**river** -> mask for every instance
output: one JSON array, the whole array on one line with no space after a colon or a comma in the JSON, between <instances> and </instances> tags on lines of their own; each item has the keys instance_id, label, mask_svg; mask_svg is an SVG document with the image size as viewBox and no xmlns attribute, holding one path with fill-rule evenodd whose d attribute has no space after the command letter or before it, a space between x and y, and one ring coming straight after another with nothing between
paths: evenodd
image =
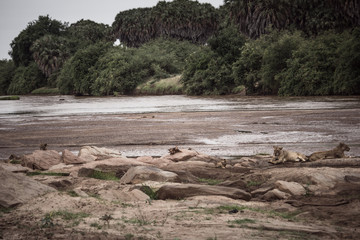
<instances>
[{"instance_id":1,"label":"river","mask_svg":"<svg viewBox=\"0 0 360 240\"><path fill-rule=\"evenodd\" d=\"M164 148L177 144L188 146L195 146L204 151L223 156L236 155L248 155L264 151L269 153L269 144L281 144L291 147L298 146L302 149L311 147L315 149L313 143L325 142L322 146L327 147L334 146L339 141L344 141L353 146L351 153L355 155L360 155L359 147L360 139L360 97L293 97L289 98L273 97L251 97L235 96L213 97L193 97L177 95L174 96L137 96L103 97L47 96L21 96L20 100L14 101L0 101L0 153L0 158L7 158L10 153L27 153L41 142L46 141L60 151L64 147L75 149L84 144L95 144L103 146L116 148L130 155L138 155L142 154L159 155L164 153ZM93 124L91 128L84 128L82 132L76 132L80 135L86 131L103 130L105 123L109 128L120 122L122 127L113 128L112 131L128 135L128 141L119 138L106 144L100 135L91 135L95 140L84 140L75 141L74 131L81 129L83 124ZM156 129L169 126L180 122L179 117L181 115L181 124L188 128L174 132L173 136L167 136L160 142L155 139L150 139L146 141L136 140L137 134L153 134L154 138L159 137ZM53 137L55 129L59 131L57 138ZM243 151L238 149L240 144L246 146ZM138 121L138 116L143 116L142 122ZM306 118L301 117L300 112L306 114ZM136 129L128 132L134 125ZM153 119L146 118L151 115Z\"/></svg>"}]
</instances>

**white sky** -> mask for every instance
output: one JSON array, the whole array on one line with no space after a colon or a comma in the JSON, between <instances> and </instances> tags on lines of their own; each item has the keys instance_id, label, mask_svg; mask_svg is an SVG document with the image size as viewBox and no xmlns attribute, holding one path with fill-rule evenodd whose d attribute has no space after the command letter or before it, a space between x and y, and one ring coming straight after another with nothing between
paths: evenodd
<instances>
[{"instance_id":1,"label":"white sky","mask_svg":"<svg viewBox=\"0 0 360 240\"><path fill-rule=\"evenodd\" d=\"M82 19L89 19L96 22L111 25L119 12L130 9L144 7L151 7L156 5L159 0L85 0L0 0L0 59L10 59L8 52L10 49L10 44L15 37L23 30L27 27L28 23L32 21L37 20L40 15L48 16L62 22L69 22L70 24ZM210 3L217 8L221 5L223 5L223 0L198 0L198 2L205 3Z\"/></svg>"}]
</instances>

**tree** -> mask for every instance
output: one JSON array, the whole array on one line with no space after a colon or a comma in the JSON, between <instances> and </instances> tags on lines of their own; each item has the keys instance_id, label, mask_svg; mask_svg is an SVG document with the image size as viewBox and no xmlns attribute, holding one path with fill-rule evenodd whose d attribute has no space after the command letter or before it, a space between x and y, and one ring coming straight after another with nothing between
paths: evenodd
<instances>
[{"instance_id":1,"label":"tree","mask_svg":"<svg viewBox=\"0 0 360 240\"><path fill-rule=\"evenodd\" d=\"M27 66L23 66L17 67L14 74L6 94L27 94L34 90L35 89L40 87L44 85L45 81L45 77L44 76L38 68L38 67L34 61Z\"/></svg>"},{"instance_id":2,"label":"tree","mask_svg":"<svg viewBox=\"0 0 360 240\"><path fill-rule=\"evenodd\" d=\"M67 39L54 35L45 35L34 42L30 49L33 53L33 57L39 68L48 79L52 79L50 77L53 73L57 73L60 70L64 63L70 55ZM48 81L48 86L53 86L57 83Z\"/></svg>"},{"instance_id":3,"label":"tree","mask_svg":"<svg viewBox=\"0 0 360 240\"><path fill-rule=\"evenodd\" d=\"M141 8L120 12L116 17L112 25L115 36L123 43L130 47L138 47L147 42L158 37L167 38L174 38L178 40L186 40L195 43L204 44L217 28L219 23L219 16L217 10L210 4L201 4L197 1L183 0L175 0L171 2L160 1L154 8Z\"/></svg>"},{"instance_id":4,"label":"tree","mask_svg":"<svg viewBox=\"0 0 360 240\"><path fill-rule=\"evenodd\" d=\"M38 20L29 23L27 27L12 41L10 54L16 66L22 65L27 66L33 61L33 52L31 51L31 47L35 41L45 35L50 34L60 36L58 35L62 34L67 26L59 21L53 20L48 16L39 16Z\"/></svg>"},{"instance_id":5,"label":"tree","mask_svg":"<svg viewBox=\"0 0 360 240\"><path fill-rule=\"evenodd\" d=\"M10 84L14 74L15 68L15 66L12 60L0 60L0 95L4 95L7 94L7 90Z\"/></svg>"},{"instance_id":6,"label":"tree","mask_svg":"<svg viewBox=\"0 0 360 240\"><path fill-rule=\"evenodd\" d=\"M82 95L87 94L91 94L92 79L90 75L90 68L94 66L98 60L112 45L108 43L99 42L83 49L79 49L64 65L57 80L57 85L61 93L66 94L73 94L71 93Z\"/></svg>"}]
</instances>

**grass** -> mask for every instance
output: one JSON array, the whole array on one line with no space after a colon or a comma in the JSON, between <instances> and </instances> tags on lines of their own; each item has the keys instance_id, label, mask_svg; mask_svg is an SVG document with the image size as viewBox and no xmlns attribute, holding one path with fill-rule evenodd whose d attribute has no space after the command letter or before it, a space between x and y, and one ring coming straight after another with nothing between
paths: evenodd
<instances>
[{"instance_id":1,"label":"grass","mask_svg":"<svg viewBox=\"0 0 360 240\"><path fill-rule=\"evenodd\" d=\"M81 212L75 213L64 210L60 211L56 211L45 214L44 218L41 221L41 226L44 227L51 227L55 225L53 220L55 219L53 218L60 218L70 223L69 227L73 227L79 225L80 221L85 218L91 215L83 212Z\"/></svg>"},{"instance_id":2,"label":"grass","mask_svg":"<svg viewBox=\"0 0 360 240\"><path fill-rule=\"evenodd\" d=\"M82 219L87 217L91 215L83 212L75 213L64 210L60 211L52 212L52 216L57 217L63 218L62 219L67 221L74 220Z\"/></svg>"},{"instance_id":3,"label":"grass","mask_svg":"<svg viewBox=\"0 0 360 240\"><path fill-rule=\"evenodd\" d=\"M115 173L109 172L104 172L96 170L94 170L94 171L89 177L101 180L107 180L118 181L119 179L120 178L116 177Z\"/></svg>"},{"instance_id":4,"label":"grass","mask_svg":"<svg viewBox=\"0 0 360 240\"><path fill-rule=\"evenodd\" d=\"M36 89L31 92L31 94L40 95L59 95L60 93L59 89L57 88L53 88L41 87L43 88Z\"/></svg>"},{"instance_id":5,"label":"grass","mask_svg":"<svg viewBox=\"0 0 360 240\"><path fill-rule=\"evenodd\" d=\"M146 185L142 185L144 186L141 186L140 190L146 194L147 195L148 195L151 200L156 200L158 199L157 194L152 188Z\"/></svg>"},{"instance_id":6,"label":"grass","mask_svg":"<svg viewBox=\"0 0 360 240\"><path fill-rule=\"evenodd\" d=\"M235 87L232 91L233 94L237 94L241 93L245 90L245 86L244 85L240 85L240 86Z\"/></svg>"},{"instance_id":7,"label":"grass","mask_svg":"<svg viewBox=\"0 0 360 240\"><path fill-rule=\"evenodd\" d=\"M140 85L136 88L136 93L140 94L151 95L165 95L182 94L183 92L183 86L180 80L181 77L182 76L179 75L172 77L158 80L154 79L152 79Z\"/></svg>"},{"instance_id":8,"label":"grass","mask_svg":"<svg viewBox=\"0 0 360 240\"><path fill-rule=\"evenodd\" d=\"M256 181L248 181L246 185L246 187L259 186L264 182Z\"/></svg>"},{"instance_id":9,"label":"grass","mask_svg":"<svg viewBox=\"0 0 360 240\"><path fill-rule=\"evenodd\" d=\"M20 100L20 97L18 96L2 96L4 97L0 97L0 100Z\"/></svg>"},{"instance_id":10,"label":"grass","mask_svg":"<svg viewBox=\"0 0 360 240\"><path fill-rule=\"evenodd\" d=\"M71 174L69 173L63 173L47 172L42 172L37 171L33 172L27 172L26 175L29 176L43 175L50 176L68 176Z\"/></svg>"},{"instance_id":11,"label":"grass","mask_svg":"<svg viewBox=\"0 0 360 240\"><path fill-rule=\"evenodd\" d=\"M199 182L208 184L209 185L216 185L222 182L221 180L214 179L210 179L201 178L197 179L200 181Z\"/></svg>"}]
</instances>

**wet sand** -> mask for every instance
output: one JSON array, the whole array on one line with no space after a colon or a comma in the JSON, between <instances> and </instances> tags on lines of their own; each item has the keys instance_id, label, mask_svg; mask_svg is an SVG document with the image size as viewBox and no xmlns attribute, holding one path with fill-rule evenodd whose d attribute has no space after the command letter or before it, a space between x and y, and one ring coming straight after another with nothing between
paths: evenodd
<instances>
[{"instance_id":1,"label":"wet sand","mask_svg":"<svg viewBox=\"0 0 360 240\"><path fill-rule=\"evenodd\" d=\"M127 157L144 155L159 156L166 154L168 148L176 146L183 147L190 147L207 154L225 157L252 155L261 153L272 154L272 146L277 145L306 154L333 148L341 141L349 145L351 149L347 154L353 156L360 156L360 111L359 106L345 109L321 109L301 110L297 109L245 110L239 110L212 112L193 112L114 114L51 116L30 117L20 121L0 121L0 159L6 159L12 154L20 155L30 153L38 149L40 143L47 143L50 149L61 151L67 149L76 152L84 145L91 145L116 149L122 151Z\"/></svg>"}]
</instances>

